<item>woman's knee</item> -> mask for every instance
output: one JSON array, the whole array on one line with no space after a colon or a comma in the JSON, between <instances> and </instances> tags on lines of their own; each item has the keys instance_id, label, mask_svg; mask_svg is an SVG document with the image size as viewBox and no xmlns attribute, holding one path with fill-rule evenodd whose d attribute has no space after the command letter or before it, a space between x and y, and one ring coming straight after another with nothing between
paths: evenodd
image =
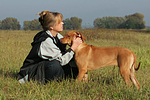
<instances>
[{"instance_id":1,"label":"woman's knee","mask_svg":"<svg viewBox=\"0 0 150 100\"><path fill-rule=\"evenodd\" d=\"M49 61L45 63L45 75L46 79L50 80L57 79L63 77L64 73L64 72L61 65L60 66L60 62L56 60L52 60L54 61Z\"/></svg>"}]
</instances>

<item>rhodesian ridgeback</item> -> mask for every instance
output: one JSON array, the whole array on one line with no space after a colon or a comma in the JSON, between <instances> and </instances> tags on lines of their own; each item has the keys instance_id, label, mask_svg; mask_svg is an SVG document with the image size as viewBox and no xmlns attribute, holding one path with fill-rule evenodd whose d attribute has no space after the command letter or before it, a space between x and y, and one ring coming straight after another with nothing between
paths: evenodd
<instances>
[{"instance_id":1,"label":"rhodesian ridgeback","mask_svg":"<svg viewBox=\"0 0 150 100\"><path fill-rule=\"evenodd\" d=\"M126 84L126 85L130 86L131 85L130 78L131 80L137 89L139 89L140 85L135 76L135 70L138 70L140 66L140 62L137 68L137 60L135 55L134 52L126 48L120 47L98 47L91 45L86 44L84 41L80 44L75 51L75 60L79 70L79 74L78 75L77 80L80 81L84 80L87 81L87 71L92 71L98 69L98 68L107 66L114 65L118 66L120 71L121 75L123 78ZM73 38L76 37L78 37L82 39L83 40L87 40L86 39L81 33L81 32L74 31L70 31L60 40L63 44L67 44L71 46Z\"/></svg>"}]
</instances>

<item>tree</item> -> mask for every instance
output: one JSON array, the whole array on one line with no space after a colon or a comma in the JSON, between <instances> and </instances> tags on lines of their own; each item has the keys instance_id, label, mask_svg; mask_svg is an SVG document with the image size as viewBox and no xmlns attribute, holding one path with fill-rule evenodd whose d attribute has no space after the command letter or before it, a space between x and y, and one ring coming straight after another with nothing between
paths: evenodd
<instances>
[{"instance_id":1,"label":"tree","mask_svg":"<svg viewBox=\"0 0 150 100\"><path fill-rule=\"evenodd\" d=\"M2 25L1 23L2 26L0 27L4 30L20 30L21 26L19 23L19 22L16 18L8 17L6 19L2 20Z\"/></svg>"},{"instance_id":2,"label":"tree","mask_svg":"<svg viewBox=\"0 0 150 100\"><path fill-rule=\"evenodd\" d=\"M20 30L21 26L17 20L16 18L12 18L12 24L11 22L12 28L12 30Z\"/></svg>"},{"instance_id":3,"label":"tree","mask_svg":"<svg viewBox=\"0 0 150 100\"><path fill-rule=\"evenodd\" d=\"M106 17L100 18L99 17L95 19L93 23L94 27L97 28L105 28L105 21L104 23L105 19L104 18Z\"/></svg>"},{"instance_id":4,"label":"tree","mask_svg":"<svg viewBox=\"0 0 150 100\"><path fill-rule=\"evenodd\" d=\"M23 24L24 22L23 29L26 30L41 30L42 28L38 20L39 19L35 19L31 21L24 21Z\"/></svg>"},{"instance_id":5,"label":"tree","mask_svg":"<svg viewBox=\"0 0 150 100\"><path fill-rule=\"evenodd\" d=\"M5 30L10 30L11 28L11 19L9 18L5 18L7 19L2 20L2 29Z\"/></svg>"},{"instance_id":6,"label":"tree","mask_svg":"<svg viewBox=\"0 0 150 100\"><path fill-rule=\"evenodd\" d=\"M123 17L107 17L107 19L105 23L106 24L106 28L111 29L117 29L119 26L121 24L127 20Z\"/></svg>"},{"instance_id":7,"label":"tree","mask_svg":"<svg viewBox=\"0 0 150 100\"><path fill-rule=\"evenodd\" d=\"M139 13L137 13L123 17L107 17L99 18L98 16L98 18L94 20L93 24L96 29L96 27L101 28L106 28L110 29L121 28L125 28L130 29L128 28L136 29L140 29L145 28L145 21L143 21L144 15Z\"/></svg>"},{"instance_id":8,"label":"tree","mask_svg":"<svg viewBox=\"0 0 150 100\"><path fill-rule=\"evenodd\" d=\"M122 24L125 20L125 18L123 17L110 17L112 16L108 17L107 16L105 17L99 18L98 16L98 18L94 20L93 24L95 28L98 27L99 28L103 28L114 29L118 28L120 24Z\"/></svg>"},{"instance_id":9,"label":"tree","mask_svg":"<svg viewBox=\"0 0 150 100\"><path fill-rule=\"evenodd\" d=\"M126 16L127 20L125 23L125 26L124 27L128 29L131 29L129 28L134 29L141 29L145 28L145 26L146 22L144 20L143 22L144 16L145 15L138 13L137 13L130 15Z\"/></svg>"},{"instance_id":10,"label":"tree","mask_svg":"<svg viewBox=\"0 0 150 100\"><path fill-rule=\"evenodd\" d=\"M73 30L77 29L81 29L82 19L77 17L71 17L70 19L68 18L63 21L64 23L64 29L73 29Z\"/></svg>"},{"instance_id":11,"label":"tree","mask_svg":"<svg viewBox=\"0 0 150 100\"><path fill-rule=\"evenodd\" d=\"M30 27L31 23L30 25L31 21L24 21L23 24L23 29L26 30L30 30Z\"/></svg>"},{"instance_id":12,"label":"tree","mask_svg":"<svg viewBox=\"0 0 150 100\"><path fill-rule=\"evenodd\" d=\"M82 19L81 19L77 17L72 17L70 18L72 27L73 30L77 29L81 29L81 27Z\"/></svg>"},{"instance_id":13,"label":"tree","mask_svg":"<svg viewBox=\"0 0 150 100\"><path fill-rule=\"evenodd\" d=\"M31 21L31 24L30 29L33 30L40 30L41 28L41 26L38 20L39 19L35 19Z\"/></svg>"},{"instance_id":14,"label":"tree","mask_svg":"<svg viewBox=\"0 0 150 100\"><path fill-rule=\"evenodd\" d=\"M72 29L72 26L71 21L68 17L67 19L63 20L64 24L64 26L63 24L64 29Z\"/></svg>"}]
</instances>

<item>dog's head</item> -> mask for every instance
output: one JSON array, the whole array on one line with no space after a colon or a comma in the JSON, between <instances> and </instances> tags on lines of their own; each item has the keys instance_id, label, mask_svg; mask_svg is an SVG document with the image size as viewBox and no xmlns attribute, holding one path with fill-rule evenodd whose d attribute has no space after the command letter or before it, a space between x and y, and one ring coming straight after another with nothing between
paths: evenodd
<instances>
[{"instance_id":1,"label":"dog's head","mask_svg":"<svg viewBox=\"0 0 150 100\"><path fill-rule=\"evenodd\" d=\"M60 39L61 43L66 44L70 46L71 46L73 41L74 37L77 38L81 38L84 43L84 39L85 41L86 39L82 34L81 32L75 31L69 31L69 32L65 34L64 38Z\"/></svg>"}]
</instances>

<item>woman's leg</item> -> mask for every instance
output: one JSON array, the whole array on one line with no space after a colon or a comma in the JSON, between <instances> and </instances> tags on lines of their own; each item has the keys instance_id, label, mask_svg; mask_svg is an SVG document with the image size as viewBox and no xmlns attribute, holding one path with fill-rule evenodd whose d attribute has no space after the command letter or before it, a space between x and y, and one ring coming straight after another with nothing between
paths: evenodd
<instances>
[{"instance_id":1,"label":"woman's leg","mask_svg":"<svg viewBox=\"0 0 150 100\"><path fill-rule=\"evenodd\" d=\"M65 78L68 78L66 77L71 78L72 78L76 79L78 75L79 71L78 72L78 68L76 64L74 59L73 59L69 62L70 63L64 66L63 67L64 72L65 74Z\"/></svg>"},{"instance_id":2,"label":"woman's leg","mask_svg":"<svg viewBox=\"0 0 150 100\"><path fill-rule=\"evenodd\" d=\"M45 64L45 76L46 82L53 80L56 80L54 79L58 80L62 79L64 74L64 71L61 65L60 66L60 62L56 60L52 60L54 61L46 61Z\"/></svg>"},{"instance_id":3,"label":"woman's leg","mask_svg":"<svg viewBox=\"0 0 150 100\"><path fill-rule=\"evenodd\" d=\"M71 67L72 71L73 78L76 79L77 77L79 72L77 67Z\"/></svg>"},{"instance_id":4,"label":"woman's leg","mask_svg":"<svg viewBox=\"0 0 150 100\"><path fill-rule=\"evenodd\" d=\"M70 64L68 64L62 67L60 64L60 62L56 60L52 60L54 61L46 61L45 64L45 78L47 83L48 81L56 79L59 80L63 78L66 78L64 79L68 78L72 78L76 79L78 74L78 69L75 65L74 67L70 66Z\"/></svg>"}]
</instances>

